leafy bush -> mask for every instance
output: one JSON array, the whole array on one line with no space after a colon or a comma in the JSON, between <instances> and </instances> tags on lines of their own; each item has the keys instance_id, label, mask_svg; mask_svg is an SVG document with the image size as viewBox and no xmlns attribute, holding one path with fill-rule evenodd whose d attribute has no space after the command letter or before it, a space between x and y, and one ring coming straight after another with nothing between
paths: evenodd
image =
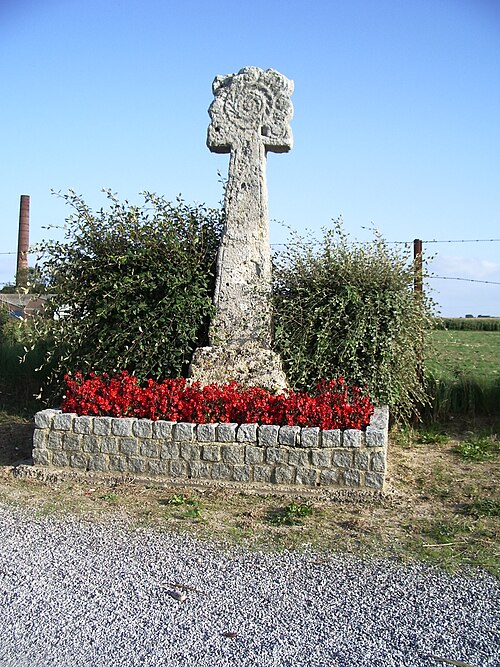
<instances>
[{"instance_id":1,"label":"leafy bush","mask_svg":"<svg viewBox=\"0 0 500 667\"><path fill-rule=\"evenodd\" d=\"M413 292L414 269L407 254L390 248L377 232L371 242L353 244L343 230L341 222L337 221L333 229L324 231L322 242L313 244L295 235L283 253L274 256L275 346L282 356L291 386L307 390L321 378L331 378L342 374L349 383L367 387L372 400L389 404L393 415L407 418L426 398L422 383L421 357L424 338L431 325L427 302Z\"/></svg>"},{"instance_id":2,"label":"leafy bush","mask_svg":"<svg viewBox=\"0 0 500 667\"><path fill-rule=\"evenodd\" d=\"M436 320L436 328L444 328L448 330L484 331L500 331L500 318L490 318L482 317L474 318L471 316L466 316L466 318L444 318Z\"/></svg>"},{"instance_id":3,"label":"leafy bush","mask_svg":"<svg viewBox=\"0 0 500 667\"><path fill-rule=\"evenodd\" d=\"M32 340L40 336L50 341L48 360L54 365L47 384L53 393L62 387L64 374L76 368L87 374L91 371L115 373L124 369L136 374L139 379L180 376L185 373L194 347L206 344L209 318L213 312L212 297L216 254L222 227L222 212L198 205L190 206L179 199L173 204L151 193L143 193L145 204L140 207L121 202L108 190L109 209L95 213L71 190L63 198L74 210L66 220L64 241L46 241L35 249L43 255L40 270L43 281L56 296L48 304L45 319L38 318Z\"/></svg>"}]
</instances>

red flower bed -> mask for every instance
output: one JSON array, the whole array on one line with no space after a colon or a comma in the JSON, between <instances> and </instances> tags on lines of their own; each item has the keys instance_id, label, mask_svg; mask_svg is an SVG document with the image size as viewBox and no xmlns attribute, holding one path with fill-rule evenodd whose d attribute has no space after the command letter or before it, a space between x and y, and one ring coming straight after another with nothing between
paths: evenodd
<instances>
[{"instance_id":1,"label":"red flower bed","mask_svg":"<svg viewBox=\"0 0 500 667\"><path fill-rule=\"evenodd\" d=\"M289 391L284 394L274 395L258 387L244 389L234 382L226 385L210 385L202 387L197 383L188 384L184 378L168 379L158 383L149 379L144 387L139 386L135 377L125 371L114 377L91 374L86 380L79 372L73 377L66 375L66 394L61 407L62 411L85 415L144 418L196 423L210 423L225 422L307 426L317 426L323 429L361 429L369 423L374 407L368 396L357 386L348 387L343 378L318 383L315 393Z\"/></svg>"}]
</instances>

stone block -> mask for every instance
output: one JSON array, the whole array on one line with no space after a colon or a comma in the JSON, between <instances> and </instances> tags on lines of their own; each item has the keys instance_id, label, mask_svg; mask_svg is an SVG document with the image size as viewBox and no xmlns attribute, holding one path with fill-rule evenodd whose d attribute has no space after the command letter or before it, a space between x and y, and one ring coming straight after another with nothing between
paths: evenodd
<instances>
[{"instance_id":1,"label":"stone block","mask_svg":"<svg viewBox=\"0 0 500 667\"><path fill-rule=\"evenodd\" d=\"M180 452L179 444L172 442L165 442L161 445L160 454L160 458L164 460L175 460L179 458Z\"/></svg>"},{"instance_id":2,"label":"stone block","mask_svg":"<svg viewBox=\"0 0 500 667\"><path fill-rule=\"evenodd\" d=\"M272 481L273 472L274 470L273 466L267 465L255 465L253 473L253 480L256 482L268 483Z\"/></svg>"},{"instance_id":3,"label":"stone block","mask_svg":"<svg viewBox=\"0 0 500 667\"><path fill-rule=\"evenodd\" d=\"M328 469L326 470L321 470L319 478L320 485L324 485L329 486L339 485L340 479L340 474L339 470L335 469Z\"/></svg>"},{"instance_id":4,"label":"stone block","mask_svg":"<svg viewBox=\"0 0 500 667\"><path fill-rule=\"evenodd\" d=\"M296 449L298 450L288 450L288 464L295 466L305 467L309 465L309 456L310 452L307 450Z\"/></svg>"},{"instance_id":5,"label":"stone block","mask_svg":"<svg viewBox=\"0 0 500 667\"><path fill-rule=\"evenodd\" d=\"M165 440L171 440L174 422L167 421L163 420L158 421L153 423L153 438Z\"/></svg>"},{"instance_id":6,"label":"stone block","mask_svg":"<svg viewBox=\"0 0 500 667\"><path fill-rule=\"evenodd\" d=\"M147 460L147 466L146 473L153 475L168 475L168 461L164 460Z\"/></svg>"},{"instance_id":7,"label":"stone block","mask_svg":"<svg viewBox=\"0 0 500 667\"><path fill-rule=\"evenodd\" d=\"M191 478L211 479L211 463L206 462L202 461L192 461L190 464L190 474Z\"/></svg>"},{"instance_id":8,"label":"stone block","mask_svg":"<svg viewBox=\"0 0 500 667\"><path fill-rule=\"evenodd\" d=\"M120 438L119 443L119 449L122 454L129 456L134 456L138 455L139 451L139 446L138 442L136 438L128 437L123 437L125 438Z\"/></svg>"},{"instance_id":9,"label":"stone block","mask_svg":"<svg viewBox=\"0 0 500 667\"><path fill-rule=\"evenodd\" d=\"M187 478L189 471L187 462L179 459L180 460L174 460L170 461L169 469L170 471L170 476L176 478Z\"/></svg>"},{"instance_id":10,"label":"stone block","mask_svg":"<svg viewBox=\"0 0 500 667\"><path fill-rule=\"evenodd\" d=\"M245 462L248 464L259 464L263 463L264 459L264 452L263 448L251 445L247 445L245 448Z\"/></svg>"},{"instance_id":11,"label":"stone block","mask_svg":"<svg viewBox=\"0 0 500 667\"><path fill-rule=\"evenodd\" d=\"M343 473L344 481L345 485L351 487L360 487L360 471L351 469L346 469Z\"/></svg>"},{"instance_id":12,"label":"stone block","mask_svg":"<svg viewBox=\"0 0 500 667\"><path fill-rule=\"evenodd\" d=\"M109 470L109 460L108 456L101 454L95 454L89 458L88 465L88 470L100 472L105 472Z\"/></svg>"},{"instance_id":13,"label":"stone block","mask_svg":"<svg viewBox=\"0 0 500 667\"><path fill-rule=\"evenodd\" d=\"M341 446L341 435L342 433L340 429L334 429L332 430L325 430L321 432L321 436L320 440L321 442L321 446L325 448L337 448Z\"/></svg>"},{"instance_id":14,"label":"stone block","mask_svg":"<svg viewBox=\"0 0 500 667\"><path fill-rule=\"evenodd\" d=\"M69 457L67 453L59 451L54 451L52 455L52 465L56 467L63 468L69 466Z\"/></svg>"},{"instance_id":15,"label":"stone block","mask_svg":"<svg viewBox=\"0 0 500 667\"><path fill-rule=\"evenodd\" d=\"M88 462L89 458L88 454L80 452L74 452L76 453L71 453L69 457L70 467L75 468L83 469L87 469Z\"/></svg>"},{"instance_id":16,"label":"stone block","mask_svg":"<svg viewBox=\"0 0 500 667\"><path fill-rule=\"evenodd\" d=\"M173 430L172 437L174 441L179 442L192 442L195 437L195 429L196 425L192 423L181 422L173 424Z\"/></svg>"},{"instance_id":17,"label":"stone block","mask_svg":"<svg viewBox=\"0 0 500 667\"><path fill-rule=\"evenodd\" d=\"M300 426L281 426L279 430L278 440L279 444L292 447L297 445L299 441L300 435Z\"/></svg>"},{"instance_id":18,"label":"stone block","mask_svg":"<svg viewBox=\"0 0 500 667\"><path fill-rule=\"evenodd\" d=\"M197 442L181 442L179 445L180 457L187 461L192 461L200 459L201 447Z\"/></svg>"},{"instance_id":19,"label":"stone block","mask_svg":"<svg viewBox=\"0 0 500 667\"><path fill-rule=\"evenodd\" d=\"M118 447L119 438L115 436L111 436L102 436L99 438L100 444L100 449L101 453L110 454L114 454L118 453L119 445Z\"/></svg>"},{"instance_id":20,"label":"stone block","mask_svg":"<svg viewBox=\"0 0 500 667\"><path fill-rule=\"evenodd\" d=\"M60 413L54 415L52 426L53 430L64 431L72 431L74 420L78 417L72 413Z\"/></svg>"},{"instance_id":21,"label":"stone block","mask_svg":"<svg viewBox=\"0 0 500 667\"><path fill-rule=\"evenodd\" d=\"M132 429L133 435L134 435L140 438L148 439L153 437L153 422L148 419L137 419L134 423Z\"/></svg>"},{"instance_id":22,"label":"stone block","mask_svg":"<svg viewBox=\"0 0 500 667\"><path fill-rule=\"evenodd\" d=\"M198 424L196 429L197 439L200 442L208 442L215 443L217 438L216 429L219 424L211 423L205 424Z\"/></svg>"},{"instance_id":23,"label":"stone block","mask_svg":"<svg viewBox=\"0 0 500 667\"><path fill-rule=\"evenodd\" d=\"M386 432L370 426L369 425L366 429L365 439L366 437L366 447L385 447L387 438Z\"/></svg>"},{"instance_id":24,"label":"stone block","mask_svg":"<svg viewBox=\"0 0 500 667\"><path fill-rule=\"evenodd\" d=\"M111 431L113 435L124 436L124 437L131 436L133 434L132 430L134 422L136 421L135 418L111 418Z\"/></svg>"},{"instance_id":25,"label":"stone block","mask_svg":"<svg viewBox=\"0 0 500 667\"><path fill-rule=\"evenodd\" d=\"M46 448L48 440L48 431L40 428L35 428L33 435L33 448Z\"/></svg>"},{"instance_id":26,"label":"stone block","mask_svg":"<svg viewBox=\"0 0 500 667\"><path fill-rule=\"evenodd\" d=\"M88 416L81 416L74 419L73 428L74 433L81 434L91 434L93 431L93 427L94 417Z\"/></svg>"},{"instance_id":27,"label":"stone block","mask_svg":"<svg viewBox=\"0 0 500 667\"><path fill-rule=\"evenodd\" d=\"M129 457L128 461L129 471L138 474L142 474L146 472L148 466L147 462L144 458L138 457Z\"/></svg>"},{"instance_id":28,"label":"stone block","mask_svg":"<svg viewBox=\"0 0 500 667\"><path fill-rule=\"evenodd\" d=\"M111 455L109 458L109 470L123 473L128 471L128 461L125 456L115 455Z\"/></svg>"},{"instance_id":29,"label":"stone block","mask_svg":"<svg viewBox=\"0 0 500 667\"><path fill-rule=\"evenodd\" d=\"M82 445L81 440L82 436L68 432L65 432L63 439L63 446L62 448L66 451L71 451L73 452L80 451ZM47 446L50 448L51 439L51 435L56 435L56 433L49 435L49 441ZM91 435L86 437L92 437Z\"/></svg>"},{"instance_id":30,"label":"stone block","mask_svg":"<svg viewBox=\"0 0 500 667\"><path fill-rule=\"evenodd\" d=\"M288 462L288 450L284 447L267 447L265 450L265 458L267 463L272 464L282 464Z\"/></svg>"},{"instance_id":31,"label":"stone block","mask_svg":"<svg viewBox=\"0 0 500 667\"><path fill-rule=\"evenodd\" d=\"M357 448L362 446L364 433L360 430L356 429L347 429L343 431L342 444L343 447L352 448Z\"/></svg>"},{"instance_id":32,"label":"stone block","mask_svg":"<svg viewBox=\"0 0 500 667\"><path fill-rule=\"evenodd\" d=\"M237 435L236 437L238 442L257 442L257 434L258 424L254 423L249 424L241 424L237 429Z\"/></svg>"},{"instance_id":33,"label":"stone block","mask_svg":"<svg viewBox=\"0 0 500 667\"><path fill-rule=\"evenodd\" d=\"M371 470L374 472L384 473L386 469L386 457L384 451L380 451L378 452L373 452L371 456Z\"/></svg>"},{"instance_id":34,"label":"stone block","mask_svg":"<svg viewBox=\"0 0 500 667\"><path fill-rule=\"evenodd\" d=\"M97 453L101 451L102 438L94 435L81 435L82 448L84 452L93 453Z\"/></svg>"},{"instance_id":35,"label":"stone block","mask_svg":"<svg viewBox=\"0 0 500 667\"><path fill-rule=\"evenodd\" d=\"M225 480L230 480L232 476L232 466L228 465L224 463L213 463L212 468L212 479Z\"/></svg>"},{"instance_id":36,"label":"stone block","mask_svg":"<svg viewBox=\"0 0 500 667\"><path fill-rule=\"evenodd\" d=\"M219 423L216 428L217 440L219 442L236 442L238 424L234 423Z\"/></svg>"},{"instance_id":37,"label":"stone block","mask_svg":"<svg viewBox=\"0 0 500 667\"><path fill-rule=\"evenodd\" d=\"M233 465L233 480L240 482L246 482L250 481L251 477L251 466L247 465Z\"/></svg>"},{"instance_id":38,"label":"stone block","mask_svg":"<svg viewBox=\"0 0 500 667\"><path fill-rule=\"evenodd\" d=\"M202 446L202 454L201 458L205 461L209 461L213 462L216 461L220 461L221 455L220 446L215 444L206 444Z\"/></svg>"},{"instance_id":39,"label":"stone block","mask_svg":"<svg viewBox=\"0 0 500 667\"><path fill-rule=\"evenodd\" d=\"M332 459L332 454L331 450L327 449L312 449L311 452L311 460L312 466L324 468L330 467Z\"/></svg>"},{"instance_id":40,"label":"stone block","mask_svg":"<svg viewBox=\"0 0 500 667\"><path fill-rule=\"evenodd\" d=\"M291 466L285 465L276 465L274 472L274 481L278 484L293 484L295 480L295 468Z\"/></svg>"},{"instance_id":41,"label":"stone block","mask_svg":"<svg viewBox=\"0 0 500 667\"><path fill-rule=\"evenodd\" d=\"M370 466L370 455L368 451L363 450L359 450L354 452L354 468L358 470L369 470Z\"/></svg>"},{"instance_id":42,"label":"stone block","mask_svg":"<svg viewBox=\"0 0 500 667\"><path fill-rule=\"evenodd\" d=\"M227 444L221 446L221 455L223 463L232 464L243 464L245 456L245 449L243 445L239 444Z\"/></svg>"},{"instance_id":43,"label":"stone block","mask_svg":"<svg viewBox=\"0 0 500 667\"><path fill-rule=\"evenodd\" d=\"M316 448L319 446L320 436L320 429L317 427L305 427L301 429L300 438L300 445L305 448Z\"/></svg>"},{"instance_id":44,"label":"stone block","mask_svg":"<svg viewBox=\"0 0 500 667\"><path fill-rule=\"evenodd\" d=\"M318 479L318 471L315 469L298 467L296 471L296 483L309 486L316 486Z\"/></svg>"},{"instance_id":45,"label":"stone block","mask_svg":"<svg viewBox=\"0 0 500 667\"><path fill-rule=\"evenodd\" d=\"M279 431L280 427L276 425L260 425L258 428L258 444L262 446L276 446L278 443L278 439Z\"/></svg>"},{"instance_id":46,"label":"stone block","mask_svg":"<svg viewBox=\"0 0 500 667\"><path fill-rule=\"evenodd\" d=\"M374 412L370 420L369 428L374 427L372 428L377 429L383 432L387 432L389 423L389 409L387 405L375 407Z\"/></svg>"},{"instance_id":47,"label":"stone block","mask_svg":"<svg viewBox=\"0 0 500 667\"><path fill-rule=\"evenodd\" d=\"M332 458L332 464L337 467L344 468L351 468L353 464L353 453L348 451L334 451Z\"/></svg>"},{"instance_id":48,"label":"stone block","mask_svg":"<svg viewBox=\"0 0 500 667\"><path fill-rule=\"evenodd\" d=\"M151 440L146 440L141 442L140 443L140 452L141 456L148 458L159 458L159 444Z\"/></svg>"},{"instance_id":49,"label":"stone block","mask_svg":"<svg viewBox=\"0 0 500 667\"><path fill-rule=\"evenodd\" d=\"M60 410L47 409L39 411L35 414L34 418L35 426L38 428L52 428L53 420L56 414L60 414L61 412Z\"/></svg>"},{"instance_id":50,"label":"stone block","mask_svg":"<svg viewBox=\"0 0 500 667\"><path fill-rule=\"evenodd\" d=\"M52 452L49 450L40 448L38 449L34 449L32 453L33 459L33 463L36 465L46 466L51 465L52 456Z\"/></svg>"},{"instance_id":51,"label":"stone block","mask_svg":"<svg viewBox=\"0 0 500 667\"><path fill-rule=\"evenodd\" d=\"M103 436L107 436L111 435L112 421L113 418L109 417L95 417L93 424L93 431L95 435Z\"/></svg>"},{"instance_id":52,"label":"stone block","mask_svg":"<svg viewBox=\"0 0 500 667\"><path fill-rule=\"evenodd\" d=\"M365 472L365 486L368 487L378 489L382 489L384 484L384 476L381 474L373 472Z\"/></svg>"}]
</instances>

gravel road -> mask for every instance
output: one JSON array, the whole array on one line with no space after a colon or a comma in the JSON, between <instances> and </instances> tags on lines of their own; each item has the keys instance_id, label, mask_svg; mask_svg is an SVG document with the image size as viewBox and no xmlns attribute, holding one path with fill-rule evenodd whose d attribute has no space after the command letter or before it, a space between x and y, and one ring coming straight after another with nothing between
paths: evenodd
<instances>
[{"instance_id":1,"label":"gravel road","mask_svg":"<svg viewBox=\"0 0 500 667\"><path fill-rule=\"evenodd\" d=\"M356 559L348 556L323 557L313 553L264 553L200 542L188 536L130 527L124 520L101 524L69 518L38 517L34 512L0 504L0 667L180 667L185 666L236 667L430 667L450 665L500 666L499 602L500 584L496 579L481 573L468 577L447 575L421 565L408 566L389 561Z\"/></svg>"}]
</instances>

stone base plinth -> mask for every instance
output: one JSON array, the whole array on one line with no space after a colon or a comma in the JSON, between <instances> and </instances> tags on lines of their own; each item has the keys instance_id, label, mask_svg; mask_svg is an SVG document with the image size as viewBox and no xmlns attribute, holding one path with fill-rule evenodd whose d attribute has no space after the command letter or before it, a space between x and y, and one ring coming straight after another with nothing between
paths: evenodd
<instances>
[{"instance_id":1,"label":"stone base plinth","mask_svg":"<svg viewBox=\"0 0 500 667\"><path fill-rule=\"evenodd\" d=\"M220 347L216 346L199 348L194 352L190 368L189 375L194 381L199 381L202 386L215 383L224 384L234 381L244 387L258 386L273 392L279 392L287 388L287 383L279 355L271 350L247 344L243 347Z\"/></svg>"}]
</instances>

